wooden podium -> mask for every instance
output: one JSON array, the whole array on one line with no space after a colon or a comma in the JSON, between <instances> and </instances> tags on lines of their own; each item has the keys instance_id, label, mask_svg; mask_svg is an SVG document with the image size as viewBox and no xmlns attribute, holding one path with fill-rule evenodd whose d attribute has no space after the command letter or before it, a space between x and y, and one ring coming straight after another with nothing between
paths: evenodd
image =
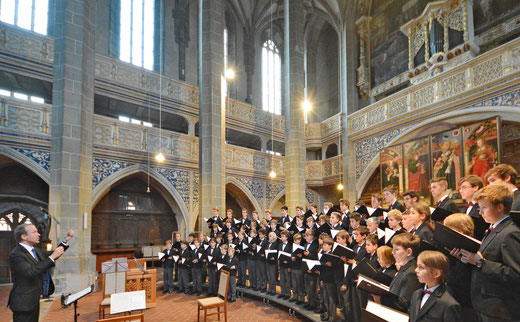
<instances>
[{"instance_id":1,"label":"wooden podium","mask_svg":"<svg viewBox=\"0 0 520 322\"><path fill-rule=\"evenodd\" d=\"M143 290L145 290L146 294L146 304L147 308L156 307L156 269L147 269L148 274L143 273L138 269L129 269L126 273L125 291L128 292Z\"/></svg>"}]
</instances>

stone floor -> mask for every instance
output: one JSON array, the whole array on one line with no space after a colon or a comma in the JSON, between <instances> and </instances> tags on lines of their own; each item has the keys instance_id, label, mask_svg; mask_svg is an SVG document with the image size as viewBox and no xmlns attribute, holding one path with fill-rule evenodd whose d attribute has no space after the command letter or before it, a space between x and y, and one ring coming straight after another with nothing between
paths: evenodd
<instances>
[{"instance_id":1,"label":"stone floor","mask_svg":"<svg viewBox=\"0 0 520 322\"><path fill-rule=\"evenodd\" d=\"M163 295L159 290L157 293L157 307L145 310L145 320L157 322L161 321L197 321L197 297L176 293ZM260 321L298 321L298 319L289 315L287 311L271 306L267 306L259 300L244 298L228 304L228 321L245 321L249 322ZM47 321L51 322L60 321L73 321L74 313L72 307L68 309L61 309L59 299L56 299L52 302L41 302L41 312L40 321ZM96 292L85 297L78 302L79 321L94 321L98 319L98 306L101 301L102 292ZM11 288L11 285L0 285L0 321L12 321L12 312L6 307L8 295ZM211 321L217 321L216 316L213 316Z\"/></svg>"}]
</instances>

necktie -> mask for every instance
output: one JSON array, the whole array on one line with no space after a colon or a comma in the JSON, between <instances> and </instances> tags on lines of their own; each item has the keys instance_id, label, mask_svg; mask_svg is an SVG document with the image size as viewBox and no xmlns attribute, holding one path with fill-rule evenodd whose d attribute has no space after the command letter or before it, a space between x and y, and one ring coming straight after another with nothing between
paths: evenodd
<instances>
[{"instance_id":1,"label":"necktie","mask_svg":"<svg viewBox=\"0 0 520 322\"><path fill-rule=\"evenodd\" d=\"M466 207L467 208L472 207L474 205L473 202L469 202Z\"/></svg>"},{"instance_id":2,"label":"necktie","mask_svg":"<svg viewBox=\"0 0 520 322\"><path fill-rule=\"evenodd\" d=\"M411 234L415 234L415 233L417 229L415 228L413 228L410 232Z\"/></svg>"},{"instance_id":3,"label":"necktie","mask_svg":"<svg viewBox=\"0 0 520 322\"><path fill-rule=\"evenodd\" d=\"M429 290L427 290L423 289L422 291L423 295L427 294L431 295L433 293Z\"/></svg>"},{"instance_id":4,"label":"necktie","mask_svg":"<svg viewBox=\"0 0 520 322\"><path fill-rule=\"evenodd\" d=\"M489 230L488 228L489 232L492 232L494 230L494 226L492 225L490 225Z\"/></svg>"},{"instance_id":5,"label":"necktie","mask_svg":"<svg viewBox=\"0 0 520 322\"><path fill-rule=\"evenodd\" d=\"M437 200L436 207L439 207L442 201L440 199L438 202Z\"/></svg>"},{"instance_id":6,"label":"necktie","mask_svg":"<svg viewBox=\"0 0 520 322\"><path fill-rule=\"evenodd\" d=\"M36 253L35 248L32 249L32 254L36 261L39 262L39 260Z\"/></svg>"}]
</instances>

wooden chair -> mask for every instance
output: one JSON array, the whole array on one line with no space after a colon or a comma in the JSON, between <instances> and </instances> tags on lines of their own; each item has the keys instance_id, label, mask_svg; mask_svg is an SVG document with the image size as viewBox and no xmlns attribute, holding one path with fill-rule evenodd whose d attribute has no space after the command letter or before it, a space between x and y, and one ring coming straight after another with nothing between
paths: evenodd
<instances>
[{"instance_id":1,"label":"wooden chair","mask_svg":"<svg viewBox=\"0 0 520 322\"><path fill-rule=\"evenodd\" d=\"M96 322L132 322L137 321L144 322L144 313L142 313L140 314L129 315L123 316L110 318L102 319L97 320Z\"/></svg>"},{"instance_id":2,"label":"wooden chair","mask_svg":"<svg viewBox=\"0 0 520 322\"><path fill-rule=\"evenodd\" d=\"M224 313L225 321L227 321L227 303L228 291L229 279L230 273L226 271L221 271L218 289L218 296L198 300L198 321L200 321L200 311L204 310L204 321L206 321L208 316L214 315L218 315L218 319L220 322L220 314ZM217 308L217 312L209 314L208 315L207 310L212 308ZM220 307L224 307L224 311L220 311ZM222 295L223 299L219 297Z\"/></svg>"}]
</instances>

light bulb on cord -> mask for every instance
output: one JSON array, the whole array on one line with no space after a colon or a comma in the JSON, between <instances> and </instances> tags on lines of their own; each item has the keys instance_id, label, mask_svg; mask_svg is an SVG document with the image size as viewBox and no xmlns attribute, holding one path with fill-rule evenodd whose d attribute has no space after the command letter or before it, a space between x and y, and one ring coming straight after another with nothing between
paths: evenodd
<instances>
[{"instance_id":1,"label":"light bulb on cord","mask_svg":"<svg viewBox=\"0 0 520 322\"><path fill-rule=\"evenodd\" d=\"M150 193L150 188L148 185L146 192L149 193Z\"/></svg>"},{"instance_id":2,"label":"light bulb on cord","mask_svg":"<svg viewBox=\"0 0 520 322\"><path fill-rule=\"evenodd\" d=\"M165 161L165 157L162 153L161 151L160 153L158 153L155 157L156 161L160 162L164 162Z\"/></svg>"},{"instance_id":3,"label":"light bulb on cord","mask_svg":"<svg viewBox=\"0 0 520 322\"><path fill-rule=\"evenodd\" d=\"M337 189L339 190L343 190L344 186L343 187L342 183L340 183L337 185Z\"/></svg>"},{"instance_id":4,"label":"light bulb on cord","mask_svg":"<svg viewBox=\"0 0 520 322\"><path fill-rule=\"evenodd\" d=\"M225 71L225 78L229 80L234 79L235 75L235 73L233 69L229 68Z\"/></svg>"},{"instance_id":5,"label":"light bulb on cord","mask_svg":"<svg viewBox=\"0 0 520 322\"><path fill-rule=\"evenodd\" d=\"M271 178L275 178L276 177L276 173L273 169L269 174L269 175Z\"/></svg>"}]
</instances>

